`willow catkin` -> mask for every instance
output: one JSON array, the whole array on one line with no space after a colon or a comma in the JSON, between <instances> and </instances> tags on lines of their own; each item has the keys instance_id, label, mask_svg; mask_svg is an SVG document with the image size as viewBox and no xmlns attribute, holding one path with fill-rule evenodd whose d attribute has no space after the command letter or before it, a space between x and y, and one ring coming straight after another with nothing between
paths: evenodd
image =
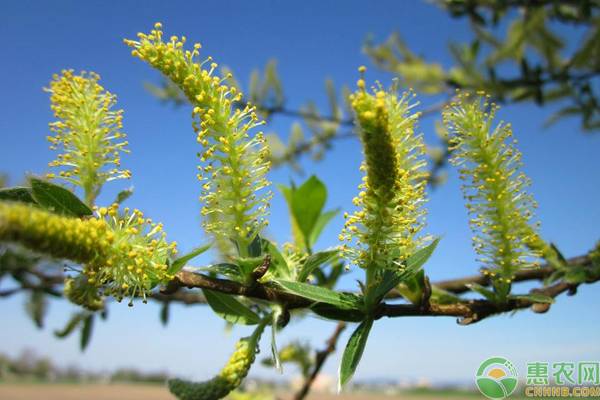
<instances>
[{"instance_id":1,"label":"willow catkin","mask_svg":"<svg viewBox=\"0 0 600 400\"><path fill-rule=\"evenodd\" d=\"M352 202L360 209L352 214L345 214L346 221L345 226L339 238L344 242L342 248L347 257L355 264L366 269L380 269L387 268L411 255L423 242L424 238L418 236L424 224L425 211L422 206L426 199L425 193L426 177L424 156L424 147L422 136L414 132L419 113L411 113L412 106L409 102L410 93L399 97L394 91L387 92L379 87L370 92L366 90L364 80L360 79L358 83L359 89L350 98L363 148L365 160L361 167L365 173L359 194Z\"/></svg>"},{"instance_id":2,"label":"willow catkin","mask_svg":"<svg viewBox=\"0 0 600 400\"><path fill-rule=\"evenodd\" d=\"M198 178L202 183L201 201L204 228L221 242L228 242L234 238L243 250L268 222L266 218L271 197L270 184L266 176L270 168L269 152L263 132L252 134L253 128L263 124L256 115L255 107L247 105L241 108L236 106L243 96L235 87L226 85L228 76L220 77L216 75L217 64L209 57L203 61L198 60L201 46L197 43L189 50L185 50L186 38L173 36L167 41L163 36L162 25L158 22L149 34L139 33L138 40L124 40L133 49L132 54L154 67L181 89L193 106L193 125L197 141L203 147L199 155L201 164L198 168Z\"/></svg>"},{"instance_id":3,"label":"willow catkin","mask_svg":"<svg viewBox=\"0 0 600 400\"><path fill-rule=\"evenodd\" d=\"M243 380L247 375L251 366L255 360L257 342L260 337L263 328L259 327L257 331L253 336L244 338L239 340L236 345L236 349L225 366L218 375L207 381L198 383L177 379L170 380L168 384L171 392L181 400L214 400L221 399L240 386Z\"/></svg>"},{"instance_id":4,"label":"willow catkin","mask_svg":"<svg viewBox=\"0 0 600 400\"><path fill-rule=\"evenodd\" d=\"M161 224L157 224L145 218L139 209L130 212L127 208L123 214L118 213L118 204L99 209L97 218L84 219L62 216L28 204L0 201L0 241L19 243L31 250L60 259L67 259L83 265L82 274L86 277L85 283L119 299L126 297L134 298L140 296L144 298L151 289L161 283L166 283L172 278L167 271L167 259L176 252L176 242L168 243ZM80 296L90 294L81 292L81 280L76 286L74 282L66 285L67 295L84 302Z\"/></svg>"},{"instance_id":5,"label":"willow catkin","mask_svg":"<svg viewBox=\"0 0 600 400\"><path fill-rule=\"evenodd\" d=\"M455 100L444 111L444 121L450 135L449 140L453 156L450 161L459 168L460 177L463 182L462 188L467 204L467 208L471 216L470 225L473 231L473 245L484 268L484 273L491 276L496 290L503 300L508 295L515 272L522 269L538 265L540 256L544 254L549 255L552 249L541 240L538 233L538 226L532 220L537 204L527 189L531 181L521 170L522 165L521 154L516 148L516 140L512 138L513 134L510 124L494 124L494 118L498 107L485 96L474 96L467 93L460 93Z\"/></svg>"}]
</instances>

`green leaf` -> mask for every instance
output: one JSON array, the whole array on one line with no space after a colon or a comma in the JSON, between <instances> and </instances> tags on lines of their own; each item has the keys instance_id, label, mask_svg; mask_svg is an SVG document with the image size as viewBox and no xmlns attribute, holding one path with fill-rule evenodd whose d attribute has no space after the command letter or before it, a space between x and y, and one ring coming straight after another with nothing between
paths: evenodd
<instances>
[{"instance_id":1,"label":"green leaf","mask_svg":"<svg viewBox=\"0 0 600 400\"><path fill-rule=\"evenodd\" d=\"M175 274L181 270L187 263L196 257L207 251L211 246L211 244L207 244L198 247L189 252L173 261L169 267L168 272L170 274Z\"/></svg>"},{"instance_id":2,"label":"green leaf","mask_svg":"<svg viewBox=\"0 0 600 400\"><path fill-rule=\"evenodd\" d=\"M26 304L26 310L28 314L39 329L43 328L44 322L44 318L46 314L48 304L43 291L36 290L31 292Z\"/></svg>"},{"instance_id":3,"label":"green leaf","mask_svg":"<svg viewBox=\"0 0 600 400\"><path fill-rule=\"evenodd\" d=\"M498 297L495 292L483 286L476 283L470 283L465 285L467 287L471 290L482 295L483 296L488 300L492 302L496 302L498 299Z\"/></svg>"},{"instance_id":4,"label":"green leaf","mask_svg":"<svg viewBox=\"0 0 600 400\"><path fill-rule=\"evenodd\" d=\"M328 223L339 213L340 209L334 209L336 210L331 210L323 213L319 215L310 235L309 239L309 243L311 247L315 245L323 230Z\"/></svg>"},{"instance_id":5,"label":"green leaf","mask_svg":"<svg viewBox=\"0 0 600 400\"><path fill-rule=\"evenodd\" d=\"M564 269L563 268L564 274L564 281L568 283L575 284L579 284L585 282L588 278L588 271L583 267L569 267Z\"/></svg>"},{"instance_id":6,"label":"green leaf","mask_svg":"<svg viewBox=\"0 0 600 400\"><path fill-rule=\"evenodd\" d=\"M168 324L170 313L170 303L168 302L164 302L161 308L160 315L160 319L163 326L165 326Z\"/></svg>"},{"instance_id":7,"label":"green leaf","mask_svg":"<svg viewBox=\"0 0 600 400\"><path fill-rule=\"evenodd\" d=\"M306 281L310 274L317 268L321 266L331 262L337 258L339 253L339 249L332 249L319 252L315 253L309 256L300 270L298 274L297 280L301 282Z\"/></svg>"},{"instance_id":8,"label":"green leaf","mask_svg":"<svg viewBox=\"0 0 600 400\"><path fill-rule=\"evenodd\" d=\"M406 280L410 277L414 275L414 271L409 270L408 267L400 270L395 271L390 269L385 270L381 279L381 280L376 288L373 293L373 297L376 303L380 302L385 296L388 293L402 282Z\"/></svg>"},{"instance_id":9,"label":"green leaf","mask_svg":"<svg viewBox=\"0 0 600 400\"><path fill-rule=\"evenodd\" d=\"M92 313L85 318L81 332L80 342L80 346L81 352L85 350L89 344L93 328L94 316Z\"/></svg>"},{"instance_id":10,"label":"green leaf","mask_svg":"<svg viewBox=\"0 0 600 400\"><path fill-rule=\"evenodd\" d=\"M268 273L270 273L275 277L287 279L290 278L290 271L287 262L275 244L266 239L262 238L263 253L271 255L271 263L269 267Z\"/></svg>"},{"instance_id":11,"label":"green leaf","mask_svg":"<svg viewBox=\"0 0 600 400\"><path fill-rule=\"evenodd\" d=\"M252 241L248 246L247 251L248 256L251 258L256 257L260 257L262 254L263 247L263 243L262 239L260 235L256 235Z\"/></svg>"},{"instance_id":12,"label":"green leaf","mask_svg":"<svg viewBox=\"0 0 600 400\"><path fill-rule=\"evenodd\" d=\"M206 289L203 289L204 296L212 309L217 315L229 322L235 324L254 325L259 323L261 319L258 315L237 300L231 295L227 295L222 293Z\"/></svg>"},{"instance_id":13,"label":"green leaf","mask_svg":"<svg viewBox=\"0 0 600 400\"><path fill-rule=\"evenodd\" d=\"M307 242L310 237L325 204L327 196L327 191L325 186L317 177L313 175L305 182L293 192L291 202L291 208L299 228Z\"/></svg>"},{"instance_id":14,"label":"green leaf","mask_svg":"<svg viewBox=\"0 0 600 400\"><path fill-rule=\"evenodd\" d=\"M281 280L274 280L274 282L288 292L313 301L330 304L339 308L347 310L359 309L362 304L361 298L353 294L343 293L317 286L305 283Z\"/></svg>"},{"instance_id":15,"label":"green leaf","mask_svg":"<svg viewBox=\"0 0 600 400\"><path fill-rule=\"evenodd\" d=\"M209 266L200 268L200 270L219 275L221 275L236 281L240 281L243 277L240 271L240 267L234 264L226 263L220 263L213 265Z\"/></svg>"},{"instance_id":16,"label":"green leaf","mask_svg":"<svg viewBox=\"0 0 600 400\"><path fill-rule=\"evenodd\" d=\"M247 257L243 258L241 257L234 260L239 268L242 275L245 279L248 279L256 268L265 262L265 258L262 256L258 257Z\"/></svg>"},{"instance_id":17,"label":"green leaf","mask_svg":"<svg viewBox=\"0 0 600 400\"><path fill-rule=\"evenodd\" d=\"M529 301L536 303L540 303L551 304L555 302L554 298L553 297L537 293L531 293L526 295L522 295L510 296L516 299L528 300Z\"/></svg>"},{"instance_id":18,"label":"green leaf","mask_svg":"<svg viewBox=\"0 0 600 400\"><path fill-rule=\"evenodd\" d=\"M387 269L384 273L378 287L374 291L373 297L377 302L382 300L384 296L401 283L408 280L416 274L431 256L436 248L440 239L438 237L427 246L418 250L407 259L405 263L405 267L399 270Z\"/></svg>"},{"instance_id":19,"label":"green leaf","mask_svg":"<svg viewBox=\"0 0 600 400\"><path fill-rule=\"evenodd\" d=\"M274 311L272 316L271 333L271 352L273 363L276 369L279 373L283 373L283 371L276 342L277 326L277 322L282 311L281 308L278 307L275 312Z\"/></svg>"},{"instance_id":20,"label":"green leaf","mask_svg":"<svg viewBox=\"0 0 600 400\"><path fill-rule=\"evenodd\" d=\"M74 313L70 319L62 330L55 330L53 334L57 337L62 338L66 337L71 334L74 330L84 319L89 313L83 312L78 313Z\"/></svg>"},{"instance_id":21,"label":"green leaf","mask_svg":"<svg viewBox=\"0 0 600 400\"><path fill-rule=\"evenodd\" d=\"M343 354L339 372L339 390L352 378L360 361L363 354L370 331L373 323L373 319L367 319L360 324L350 337Z\"/></svg>"},{"instance_id":22,"label":"green leaf","mask_svg":"<svg viewBox=\"0 0 600 400\"><path fill-rule=\"evenodd\" d=\"M92 210L85 204L74 194L69 190L62 187L37 178L30 178L33 199L41 206L53 212L68 216L81 217L93 214Z\"/></svg>"},{"instance_id":23,"label":"green leaf","mask_svg":"<svg viewBox=\"0 0 600 400\"><path fill-rule=\"evenodd\" d=\"M432 303L441 304L452 304L460 302L461 298L452 293L442 289L435 287L437 286L432 286L432 292L430 300Z\"/></svg>"},{"instance_id":24,"label":"green leaf","mask_svg":"<svg viewBox=\"0 0 600 400\"><path fill-rule=\"evenodd\" d=\"M330 320L352 322L359 322L364 321L365 315L362 311L356 310L342 310L336 307L329 304L323 303L317 303L311 306L311 310L316 314L322 317Z\"/></svg>"},{"instance_id":25,"label":"green leaf","mask_svg":"<svg viewBox=\"0 0 600 400\"><path fill-rule=\"evenodd\" d=\"M23 187L13 187L9 188L4 188L0 189L0 201L11 201L36 204L36 203L32 196L31 188Z\"/></svg>"},{"instance_id":26,"label":"green leaf","mask_svg":"<svg viewBox=\"0 0 600 400\"><path fill-rule=\"evenodd\" d=\"M282 193L286 201L288 206L291 228L292 234L294 241L295 245L301 248L305 246L306 240L303 235L299 227L294 214L292 204L293 195L296 188L292 183L292 187L288 187L284 185L278 184L277 187Z\"/></svg>"},{"instance_id":27,"label":"green leaf","mask_svg":"<svg viewBox=\"0 0 600 400\"><path fill-rule=\"evenodd\" d=\"M423 266L431 256L436 248L441 238L436 238L427 246L418 250L413 254L406 260L406 269L410 270L415 272Z\"/></svg>"},{"instance_id":28,"label":"green leaf","mask_svg":"<svg viewBox=\"0 0 600 400\"><path fill-rule=\"evenodd\" d=\"M114 201L114 203L122 204L122 203L133 195L133 188L129 188L124 190L123 190L118 193Z\"/></svg>"}]
</instances>

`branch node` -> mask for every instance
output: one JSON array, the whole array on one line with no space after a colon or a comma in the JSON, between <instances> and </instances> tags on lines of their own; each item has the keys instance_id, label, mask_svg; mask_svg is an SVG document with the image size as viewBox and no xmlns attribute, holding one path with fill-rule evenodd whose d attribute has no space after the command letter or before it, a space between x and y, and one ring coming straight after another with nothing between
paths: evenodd
<instances>
[{"instance_id":1,"label":"branch node","mask_svg":"<svg viewBox=\"0 0 600 400\"><path fill-rule=\"evenodd\" d=\"M262 263L254 269L251 275L253 282L255 282L262 278L267 272L270 266L271 262L271 257L268 253L264 259Z\"/></svg>"},{"instance_id":2,"label":"branch node","mask_svg":"<svg viewBox=\"0 0 600 400\"><path fill-rule=\"evenodd\" d=\"M548 311L549 311L551 305L548 303L534 303L531 307L532 311L536 313L542 314L547 312Z\"/></svg>"},{"instance_id":3,"label":"branch node","mask_svg":"<svg viewBox=\"0 0 600 400\"><path fill-rule=\"evenodd\" d=\"M420 303L420 307L421 311L425 312L430 310L431 306L430 300L432 293L432 289L430 281L428 277L424 275L423 282L423 290L421 296Z\"/></svg>"}]
</instances>

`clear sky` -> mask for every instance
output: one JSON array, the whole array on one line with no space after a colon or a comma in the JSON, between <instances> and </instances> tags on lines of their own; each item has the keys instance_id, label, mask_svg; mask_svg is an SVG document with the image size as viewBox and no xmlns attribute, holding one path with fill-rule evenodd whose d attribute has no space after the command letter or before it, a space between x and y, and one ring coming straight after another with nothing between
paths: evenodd
<instances>
[{"instance_id":1,"label":"clear sky","mask_svg":"<svg viewBox=\"0 0 600 400\"><path fill-rule=\"evenodd\" d=\"M0 171L7 172L15 184L28 172L42 174L54 156L45 141L51 116L47 94L42 91L52 74L66 68L98 71L104 86L118 95L132 154L123 157L123 166L132 170L135 195L128 202L156 220L163 221L170 238L178 241L183 252L205 241L199 222L199 185L195 178L196 146L188 108L173 109L156 101L143 89L143 81L159 82L158 74L132 56L121 40L150 29L155 21L162 21L166 34L184 35L203 44L204 53L231 67L243 83L254 68L263 66L271 58L277 59L289 107L294 108L311 99L325 107L323 80L331 76L337 85L355 85L358 65L369 64L360 47L368 34L381 41L397 29L416 52L448 65L447 42L468 38L466 24L450 19L433 5L420 1L304 1L300 2L246 1L70 1L40 2L7 0L0 4L0 34L4 39L0 67ZM429 378L435 381L469 381L479 363L490 355L506 355L522 370L527 361L600 359L598 302L600 298L598 285L581 287L576 297L562 297L545 316L525 312L490 319L474 326L460 327L451 318L379 320L373 329L357 378ZM0 351L13 355L28 347L65 365L72 363L94 370L131 366L146 370L166 370L186 377L207 378L218 370L232 350L234 341L249 331L240 327L224 336L224 322L203 306L173 308L169 327L161 327L157 305L111 305L108 321L97 324L90 348L81 355L76 336L66 340L55 339L51 331L62 326L74 308L64 302L52 302L45 329L39 332L24 315L21 296L0 301ZM565 120L545 130L542 125L551 110L528 105L504 107L498 116L512 122L538 202L543 236L557 244L570 257L586 252L600 236L600 186L598 182L600 137L581 134L577 120ZM437 252L425 267L433 281L475 273L477 269L456 174L451 170L449 183L431 193L427 232L443 236ZM329 187L328 207L350 209L359 179L360 149L356 140L339 141L323 162L303 161L306 173L316 173ZM292 322L279 338L279 346L296 337L320 347L333 329L334 323L310 317ZM285 206L279 193L273 202L270 235L281 241L289 237ZM326 230L319 246L334 246L343 221L339 216ZM302 178L284 167L271 173L272 181L284 183ZM285 136L293 119L277 117L266 128ZM109 202L117 191L127 187L128 182L109 183L99 202ZM428 142L435 143L432 118L420 123ZM391 76L370 68L366 79L389 83ZM325 366L328 373L335 374L339 360L339 353ZM257 365L252 374L274 378L275 373ZM349 289L360 272L353 272L342 284ZM263 340L263 355L268 354L268 340ZM211 261L208 256L197 263Z\"/></svg>"}]
</instances>

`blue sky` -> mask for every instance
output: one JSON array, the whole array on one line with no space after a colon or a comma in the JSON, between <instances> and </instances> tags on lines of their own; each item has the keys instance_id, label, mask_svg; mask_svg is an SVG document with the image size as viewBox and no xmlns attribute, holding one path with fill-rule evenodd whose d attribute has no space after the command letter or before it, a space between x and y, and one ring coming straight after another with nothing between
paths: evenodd
<instances>
[{"instance_id":1,"label":"blue sky","mask_svg":"<svg viewBox=\"0 0 600 400\"><path fill-rule=\"evenodd\" d=\"M158 82L158 74L132 56L121 39L134 37L138 31L148 31L157 20L163 23L166 34L186 35L191 41L202 41L204 54L231 68L243 83L254 68L263 66L271 58L276 58L290 109L313 99L325 109L324 78L331 77L337 85L354 86L357 66L370 63L360 49L368 33L381 41L397 29L416 52L447 65L450 59L446 49L448 41L468 38L468 30L462 22L450 19L434 6L421 1L340 2L305 1L294 4L272 1L242 2L125 1L59 2L4 1L0 7L0 33L4 40L0 70L0 170L9 174L15 184L27 173L45 173L47 163L54 158L45 141L51 116L47 94L42 91L52 74L66 68L98 71L106 88L118 95L132 154L123 158L123 165L133 171L134 197L128 202L163 223L170 238L178 241L183 251L205 241L199 222L199 185L195 178L196 146L188 109L161 105L144 90L143 81ZM491 319L470 327L460 327L451 319L398 319L377 321L356 378L429 378L433 380L469 381L479 363L490 355L505 355L523 370L526 361L600 359L598 287L583 286L575 298L562 297L547 315L537 315L527 312ZM22 348L31 348L64 364L74 363L93 370L131 365L146 370L165 370L187 377L208 378L226 359L236 339L248 332L241 327L224 336L224 323L204 307L174 307L168 328L160 326L157 305L111 305L109 320L97 325L90 348L81 355L76 337L60 341L54 338L51 330L62 326L73 307L60 301L52 303L46 329L38 332L23 314L22 297L0 301L0 352L16 355ZM543 237L556 243L569 257L586 252L600 236L600 188L598 180L600 137L581 134L577 120L564 120L546 130L542 127L551 110L528 105L504 107L498 117L512 122L539 207ZM428 232L443 237L438 250L425 268L433 281L477 272L457 176L451 169L449 183L430 194ZM339 141L323 162L303 161L306 174L316 173L329 187L328 207L349 209L359 180L360 149L356 140ZM280 346L295 337L321 347L335 324L310 317L292 322L279 339ZM285 205L278 193L273 201L270 234L281 242L289 237ZM338 218L326 229L319 246L334 246L343 220ZM265 129L285 135L293 119L278 116ZM282 183L302 179L284 167L271 173L271 180ZM107 186L99 202L109 202L117 191L127 187L127 182L113 182ZM420 123L428 142L434 143L433 117ZM391 76L369 68L367 79L389 83ZM339 360L339 354L326 364L326 372L334 374ZM273 378L276 373L257 365L254 374ZM342 283L351 288L357 271ZM421 97L424 106L432 100Z\"/></svg>"}]
</instances>

